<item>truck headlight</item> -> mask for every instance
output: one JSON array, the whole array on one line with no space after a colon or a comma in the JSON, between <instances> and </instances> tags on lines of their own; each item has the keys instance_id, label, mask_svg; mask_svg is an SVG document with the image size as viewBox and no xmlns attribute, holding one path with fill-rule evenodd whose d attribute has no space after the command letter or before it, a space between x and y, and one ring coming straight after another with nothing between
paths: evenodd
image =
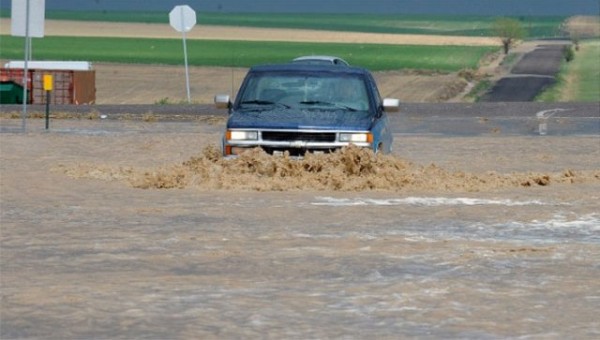
<instances>
[{"instance_id":1,"label":"truck headlight","mask_svg":"<svg viewBox=\"0 0 600 340\"><path fill-rule=\"evenodd\" d=\"M248 131L232 130L228 130L226 134L226 139L229 140L243 141L246 140L258 140L258 132L256 131Z\"/></svg>"},{"instance_id":2,"label":"truck headlight","mask_svg":"<svg viewBox=\"0 0 600 340\"><path fill-rule=\"evenodd\" d=\"M373 137L371 133L340 133L339 138L340 142L357 143L372 143L373 139Z\"/></svg>"}]
</instances>

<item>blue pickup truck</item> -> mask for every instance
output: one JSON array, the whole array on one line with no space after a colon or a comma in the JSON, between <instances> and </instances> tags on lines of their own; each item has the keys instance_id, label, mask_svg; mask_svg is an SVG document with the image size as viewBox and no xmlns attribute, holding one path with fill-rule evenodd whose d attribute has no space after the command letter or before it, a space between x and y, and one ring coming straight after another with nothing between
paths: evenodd
<instances>
[{"instance_id":1,"label":"blue pickup truck","mask_svg":"<svg viewBox=\"0 0 600 340\"><path fill-rule=\"evenodd\" d=\"M371 149L375 152L390 153L392 146L392 138L387 113L399 111L399 101L395 99L381 99L375 80L367 70L357 67L334 65L318 65L307 63L291 63L287 64L255 66L249 70L239 90L235 101L231 102L229 95L216 95L215 100L216 107L229 109L229 116L222 142L223 155L227 157L235 156L251 148L260 147L270 154L279 155L287 152L292 156L302 156L307 152L331 152L350 144Z\"/></svg>"}]
</instances>

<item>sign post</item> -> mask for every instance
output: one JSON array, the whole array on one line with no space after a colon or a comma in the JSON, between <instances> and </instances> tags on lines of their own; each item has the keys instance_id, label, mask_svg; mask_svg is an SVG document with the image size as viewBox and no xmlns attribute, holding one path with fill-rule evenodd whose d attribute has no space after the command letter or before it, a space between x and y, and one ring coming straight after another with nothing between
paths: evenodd
<instances>
[{"instance_id":1,"label":"sign post","mask_svg":"<svg viewBox=\"0 0 600 340\"><path fill-rule=\"evenodd\" d=\"M45 123L45 127L47 131L49 128L49 109L50 101L51 97L50 94L53 89L53 76L49 74L43 76L43 86L44 90L46 93L46 108Z\"/></svg>"},{"instance_id":2,"label":"sign post","mask_svg":"<svg viewBox=\"0 0 600 340\"><path fill-rule=\"evenodd\" d=\"M26 0L24 1L12 1L11 16L11 35L16 36L21 36L25 37L23 80L23 100L22 123L22 130L26 131L26 124L28 92L29 83L28 80L28 61L31 57L31 37L44 37L45 7L45 0Z\"/></svg>"},{"instance_id":3,"label":"sign post","mask_svg":"<svg viewBox=\"0 0 600 340\"><path fill-rule=\"evenodd\" d=\"M196 22L196 14L194 10L187 5L180 5L174 7L169 14L170 24L175 30L182 33L183 46L184 52L185 73L186 79L186 85L187 97L188 103L191 103L189 76L187 53L186 37L186 33L190 31L195 26Z\"/></svg>"}]
</instances>

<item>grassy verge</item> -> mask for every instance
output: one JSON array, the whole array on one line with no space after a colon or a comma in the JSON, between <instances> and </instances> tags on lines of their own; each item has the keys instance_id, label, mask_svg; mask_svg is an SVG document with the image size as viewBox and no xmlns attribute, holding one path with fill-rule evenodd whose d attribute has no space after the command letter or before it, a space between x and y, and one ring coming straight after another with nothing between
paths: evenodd
<instances>
[{"instance_id":1,"label":"grassy verge","mask_svg":"<svg viewBox=\"0 0 600 340\"><path fill-rule=\"evenodd\" d=\"M325 14L241 13L203 12L198 14L198 23L205 25L216 25L271 28L292 28L326 30L381 33L455 35L470 36L494 36L491 27L496 17L480 16L391 15L355 14ZM120 22L160 23L168 24L168 14L161 12L110 12L46 11L46 19L97 21ZM552 37L559 35L559 27L566 17L547 17L526 16L517 18L526 30L529 37ZM5 17L11 16L9 11L1 11L0 16Z\"/></svg>"},{"instance_id":2,"label":"grassy verge","mask_svg":"<svg viewBox=\"0 0 600 340\"><path fill-rule=\"evenodd\" d=\"M189 40L187 44L189 65L201 66L249 67L256 64L286 62L299 55L336 55L348 60L351 64L374 70L416 69L449 72L457 71L466 68L476 68L479 61L484 55L499 49L495 47L452 46L418 46L396 45L357 44L305 43L235 41ZM96 38L84 37L51 37L33 40L34 56L36 60L82 60L96 62L132 63L143 64L165 64L178 65L183 63L183 50L181 41L177 39ZM0 59L21 59L23 54L23 39L9 36L0 36L2 44Z\"/></svg>"},{"instance_id":3,"label":"grassy verge","mask_svg":"<svg viewBox=\"0 0 600 340\"><path fill-rule=\"evenodd\" d=\"M493 85L493 84L490 79L485 79L479 80L476 84L469 92L465 97L466 100L470 102L477 102Z\"/></svg>"},{"instance_id":4,"label":"grassy verge","mask_svg":"<svg viewBox=\"0 0 600 340\"><path fill-rule=\"evenodd\" d=\"M536 100L546 102L555 102L590 101L594 102L600 100L600 40L592 40L581 43L580 51L575 53L575 59L569 63L563 62L555 85L542 93Z\"/></svg>"}]
</instances>

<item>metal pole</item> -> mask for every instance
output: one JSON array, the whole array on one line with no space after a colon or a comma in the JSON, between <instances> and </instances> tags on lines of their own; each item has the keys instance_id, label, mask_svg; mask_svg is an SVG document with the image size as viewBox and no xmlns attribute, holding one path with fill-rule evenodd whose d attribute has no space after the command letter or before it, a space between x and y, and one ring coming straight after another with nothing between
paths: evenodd
<instances>
[{"instance_id":1,"label":"metal pole","mask_svg":"<svg viewBox=\"0 0 600 340\"><path fill-rule=\"evenodd\" d=\"M22 122L22 131L25 132L26 130L27 104L28 98L27 99L28 87L28 69L29 47L29 30L30 8L30 0L26 0L26 7L25 30L25 49L24 58L23 81L23 99Z\"/></svg>"},{"instance_id":2,"label":"metal pole","mask_svg":"<svg viewBox=\"0 0 600 340\"><path fill-rule=\"evenodd\" d=\"M46 103L45 122L45 127L47 131L49 128L49 110L51 95L50 97L50 92L48 89L46 92Z\"/></svg>"},{"instance_id":3,"label":"metal pole","mask_svg":"<svg viewBox=\"0 0 600 340\"><path fill-rule=\"evenodd\" d=\"M29 49L28 60L31 61L33 60L32 53L33 55L33 48L32 41L32 37L29 37L28 39Z\"/></svg>"},{"instance_id":4,"label":"metal pole","mask_svg":"<svg viewBox=\"0 0 600 340\"><path fill-rule=\"evenodd\" d=\"M188 103L191 103L190 87L189 78L188 62L187 55L186 34L186 29L184 21L184 14L183 7L181 7L180 13L181 17L182 29L182 37L183 41L184 57L185 69L186 83L187 99Z\"/></svg>"}]
</instances>

